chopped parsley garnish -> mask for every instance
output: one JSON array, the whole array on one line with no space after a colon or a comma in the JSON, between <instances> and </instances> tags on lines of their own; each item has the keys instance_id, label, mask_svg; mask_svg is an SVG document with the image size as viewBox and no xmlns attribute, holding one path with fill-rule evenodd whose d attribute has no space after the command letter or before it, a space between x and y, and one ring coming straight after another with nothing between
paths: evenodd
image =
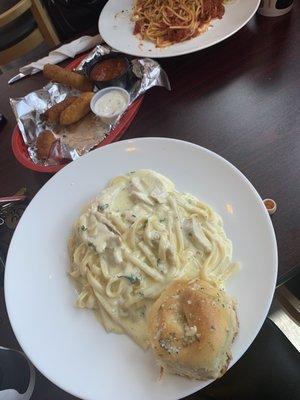
<instances>
[{"instance_id":1,"label":"chopped parsley garnish","mask_svg":"<svg viewBox=\"0 0 300 400\"><path fill-rule=\"evenodd\" d=\"M144 318L145 316L145 307L143 307L137 310L140 316L140 317Z\"/></svg>"},{"instance_id":2,"label":"chopped parsley garnish","mask_svg":"<svg viewBox=\"0 0 300 400\"><path fill-rule=\"evenodd\" d=\"M161 272L165 272L165 267L161 259L158 258L157 261L157 269Z\"/></svg>"},{"instance_id":3,"label":"chopped parsley garnish","mask_svg":"<svg viewBox=\"0 0 300 400\"><path fill-rule=\"evenodd\" d=\"M138 284L140 283L140 279L136 276L132 274L130 275L121 275L117 277L122 278L124 278L128 280L131 284Z\"/></svg>"},{"instance_id":4,"label":"chopped parsley garnish","mask_svg":"<svg viewBox=\"0 0 300 400\"><path fill-rule=\"evenodd\" d=\"M105 210L109 207L109 204L106 204L102 205L98 205L97 209L100 213L101 212Z\"/></svg>"},{"instance_id":5,"label":"chopped parsley garnish","mask_svg":"<svg viewBox=\"0 0 300 400\"><path fill-rule=\"evenodd\" d=\"M94 250L96 251L96 248L94 244L90 242L88 244L89 248L90 247Z\"/></svg>"}]
</instances>

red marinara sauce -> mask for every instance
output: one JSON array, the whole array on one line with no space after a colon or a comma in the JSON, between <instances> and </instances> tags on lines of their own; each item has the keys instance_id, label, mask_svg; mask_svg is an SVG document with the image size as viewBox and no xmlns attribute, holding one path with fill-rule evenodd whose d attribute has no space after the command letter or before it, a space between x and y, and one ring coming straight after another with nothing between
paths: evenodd
<instances>
[{"instance_id":1,"label":"red marinara sauce","mask_svg":"<svg viewBox=\"0 0 300 400\"><path fill-rule=\"evenodd\" d=\"M126 61L122 58L110 58L112 59L108 59L101 61L95 65L92 69L90 74L90 78L95 81L106 81L114 79L122 75L126 72L127 66L127 65Z\"/></svg>"}]
</instances>

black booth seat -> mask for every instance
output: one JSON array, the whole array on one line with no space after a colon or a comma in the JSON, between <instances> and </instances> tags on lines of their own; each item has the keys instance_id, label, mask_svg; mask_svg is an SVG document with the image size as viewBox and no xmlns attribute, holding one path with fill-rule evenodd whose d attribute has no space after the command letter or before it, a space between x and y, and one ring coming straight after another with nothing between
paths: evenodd
<instances>
[{"instance_id":1,"label":"black booth seat","mask_svg":"<svg viewBox=\"0 0 300 400\"><path fill-rule=\"evenodd\" d=\"M3 27L0 28L0 51L7 49L18 43L24 39L34 31L38 27L30 11L28 11L16 19L16 20L11 22Z\"/></svg>"}]
</instances>

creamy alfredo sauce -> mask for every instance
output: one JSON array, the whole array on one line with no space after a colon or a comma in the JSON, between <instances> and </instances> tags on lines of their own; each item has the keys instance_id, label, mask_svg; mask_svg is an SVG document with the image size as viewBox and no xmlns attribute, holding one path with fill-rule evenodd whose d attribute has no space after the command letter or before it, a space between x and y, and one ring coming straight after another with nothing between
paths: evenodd
<instances>
[{"instance_id":1,"label":"creamy alfredo sauce","mask_svg":"<svg viewBox=\"0 0 300 400\"><path fill-rule=\"evenodd\" d=\"M168 284L176 278L193 278L198 276L214 281L221 286L232 272L235 265L231 263L232 247L224 232L221 218L207 205L190 194L176 192L173 182L167 178L151 170L138 170L113 179L76 222L70 241L71 275L78 283L80 291L77 303L78 307L95 309L107 331L126 333L145 349L148 345L148 336L146 326L147 308L153 303Z\"/></svg>"}]
</instances>

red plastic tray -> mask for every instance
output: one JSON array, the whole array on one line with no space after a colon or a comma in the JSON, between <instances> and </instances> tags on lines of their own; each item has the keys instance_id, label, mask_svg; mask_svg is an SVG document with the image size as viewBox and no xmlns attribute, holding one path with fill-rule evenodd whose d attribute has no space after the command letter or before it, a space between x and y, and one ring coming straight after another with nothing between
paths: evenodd
<instances>
[{"instance_id":1,"label":"red plastic tray","mask_svg":"<svg viewBox=\"0 0 300 400\"><path fill-rule=\"evenodd\" d=\"M13 130L12 137L12 147L13 153L17 160L24 166L29 169L40 172L47 173L55 173L66 165L69 163L67 162L58 165L48 166L39 165L34 163L29 156L26 145L23 140L21 133L17 125ZM125 132L130 125L138 111L140 107L143 100L142 96L133 103L125 113L114 130L112 130L106 138L97 146L95 148L101 147L108 144L118 140ZM77 66L85 56L85 53L75 60L68 64L65 68L71 70Z\"/></svg>"}]
</instances>

